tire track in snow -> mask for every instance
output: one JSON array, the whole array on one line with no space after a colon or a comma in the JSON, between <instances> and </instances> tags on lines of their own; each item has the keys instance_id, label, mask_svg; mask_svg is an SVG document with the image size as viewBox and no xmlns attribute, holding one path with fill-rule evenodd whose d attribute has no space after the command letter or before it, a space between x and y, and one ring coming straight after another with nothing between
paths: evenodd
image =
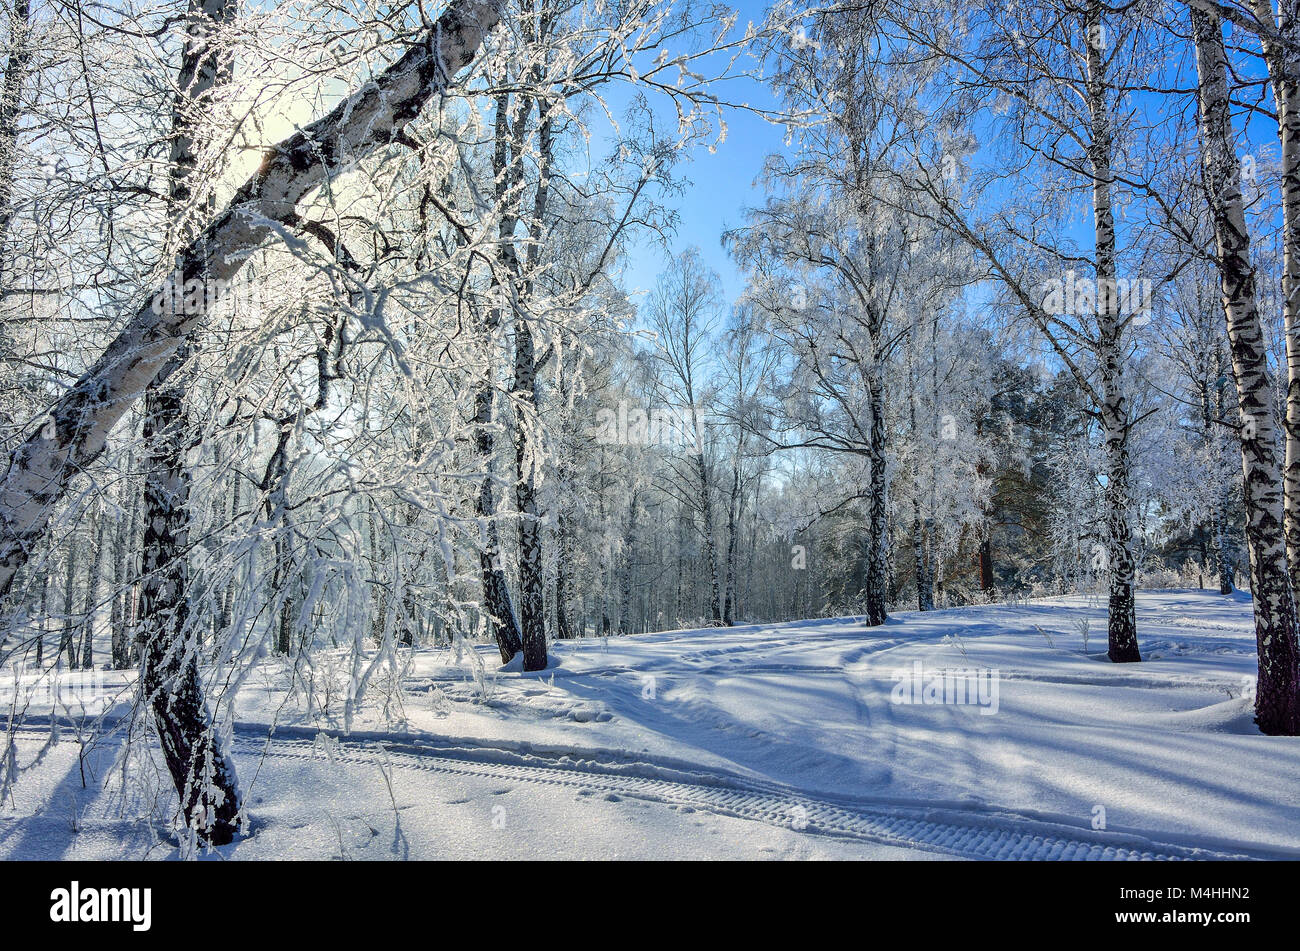
<instances>
[{"instance_id":1,"label":"tire track in snow","mask_svg":"<svg viewBox=\"0 0 1300 951\"><path fill-rule=\"evenodd\" d=\"M809 794L793 789L704 769L688 762L607 760L593 758L609 751L570 749L543 750L489 746L430 746L408 739L389 739L372 735L341 738L324 731L292 726L269 738L267 725L242 722L235 725L235 748L244 755L402 768L483 779L520 782L576 790L579 795L632 798L682 809L760 822L810 834L910 848L973 859L996 860L1246 860L1294 857L1241 846L1203 847L1164 842L1133 833L1097 832L1060 823L1001 812L981 813L903 803L866 803ZM13 733L48 735L50 725L25 724L11 728Z\"/></svg>"},{"instance_id":2,"label":"tire track in snow","mask_svg":"<svg viewBox=\"0 0 1300 951\"><path fill-rule=\"evenodd\" d=\"M570 759L545 765L505 761L512 755L531 760L536 756L501 751L498 759L485 759L486 747L468 750L429 748L401 741L391 742L330 739L328 747L309 739L273 737L269 742L239 735L235 742L246 754L370 765L386 765L452 775L569 788L584 796L602 794L613 802L622 796L693 811L755 821L817 835L917 849L973 859L1004 860L1236 860L1277 857L1160 842L1134 834L1095 832L1041 820L1001 814L946 813L917 807L852 804L721 775L695 774L688 780L629 774L594 762Z\"/></svg>"}]
</instances>

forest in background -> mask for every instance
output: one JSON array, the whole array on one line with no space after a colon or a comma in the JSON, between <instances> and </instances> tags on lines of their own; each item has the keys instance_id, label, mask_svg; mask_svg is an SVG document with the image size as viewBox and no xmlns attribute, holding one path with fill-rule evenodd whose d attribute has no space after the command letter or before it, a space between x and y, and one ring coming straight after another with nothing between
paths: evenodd
<instances>
[{"instance_id":1,"label":"forest in background","mask_svg":"<svg viewBox=\"0 0 1300 951\"><path fill-rule=\"evenodd\" d=\"M1107 599L1110 659L1140 661L1134 587L1250 588L1260 641L1259 724L1266 733L1300 733L1294 585L1300 565L1300 4L1083 0L775 5L751 21L720 5L674 0L455 0L451 3L10 0L0 61L0 441L8 461L0 488L0 662L36 669L139 668L141 715L154 723L194 832L228 839L239 805L217 727L258 658L342 647L352 652L356 696L405 649L495 642L503 662L544 670L552 640L845 614L881 625L889 613L1090 590ZM770 155L744 223L713 235L679 235L676 216L696 150L728 150L727 118L743 110L785 128L789 149ZM691 242L721 241L747 280L734 301ZM622 279L628 253L651 244L664 249L660 279L642 294ZM772 91L760 106L734 94L748 83Z\"/></svg>"}]
</instances>

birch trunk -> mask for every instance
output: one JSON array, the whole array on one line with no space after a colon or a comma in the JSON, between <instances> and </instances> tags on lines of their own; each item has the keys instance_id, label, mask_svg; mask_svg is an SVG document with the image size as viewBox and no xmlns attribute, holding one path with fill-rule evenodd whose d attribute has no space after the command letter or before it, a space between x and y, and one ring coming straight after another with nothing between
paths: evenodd
<instances>
[{"instance_id":1,"label":"birch trunk","mask_svg":"<svg viewBox=\"0 0 1300 951\"><path fill-rule=\"evenodd\" d=\"M1300 735L1300 677L1296 611L1287 560L1283 521L1282 462L1278 455L1278 425L1274 409L1266 343L1259 314L1234 134L1231 123L1227 65L1220 17L1192 7L1190 13L1194 36L1198 77L1198 104L1203 174L1214 227L1223 304L1239 403L1247 539L1250 556L1259 670L1255 701L1256 723L1265 735Z\"/></svg>"},{"instance_id":2,"label":"birch trunk","mask_svg":"<svg viewBox=\"0 0 1300 951\"><path fill-rule=\"evenodd\" d=\"M520 627L524 671L544 670L547 665L547 654L540 523L533 470L536 462L529 437L530 427L536 427L536 369L533 336L526 319L521 318L516 323L515 395L523 409L515 427L516 451L516 506L519 517L518 528L520 603Z\"/></svg>"},{"instance_id":3,"label":"birch trunk","mask_svg":"<svg viewBox=\"0 0 1300 951\"><path fill-rule=\"evenodd\" d=\"M702 516L705 547L705 555L710 573L711 585L711 593L710 600L712 625L717 626L722 624L720 597L720 583L715 540L713 507L706 462L702 450L694 454L694 462L699 481L699 508ZM697 440L701 440L698 422L692 400L692 422Z\"/></svg>"},{"instance_id":4,"label":"birch trunk","mask_svg":"<svg viewBox=\"0 0 1300 951\"><path fill-rule=\"evenodd\" d=\"M126 649L124 614L124 588L126 581L125 560L127 556L127 523L120 523L114 526L111 562L110 583L112 587L110 609L111 660L113 669L118 670L123 669L129 665L129 653Z\"/></svg>"},{"instance_id":5,"label":"birch trunk","mask_svg":"<svg viewBox=\"0 0 1300 951\"><path fill-rule=\"evenodd\" d=\"M927 569L927 564L924 526L928 524L922 517L922 507L920 497L920 481L918 472L913 472L912 512L911 529L914 570L918 611L934 610L933 585ZM912 362L909 358L908 363L909 415L911 435L915 443L919 437L916 412L915 390L917 383Z\"/></svg>"},{"instance_id":6,"label":"birch trunk","mask_svg":"<svg viewBox=\"0 0 1300 951\"><path fill-rule=\"evenodd\" d=\"M1221 595L1228 595L1234 592L1235 566L1229 544L1229 514L1235 487L1232 480L1226 480L1217 498L1215 525L1215 549L1220 591ZM1220 420L1226 419L1228 414L1226 372L1217 380L1215 402L1217 415ZM1220 348L1216 347L1215 368L1224 367L1224 360ZM1225 437L1216 433L1216 446L1221 452L1224 447L1219 441Z\"/></svg>"},{"instance_id":7,"label":"birch trunk","mask_svg":"<svg viewBox=\"0 0 1300 951\"><path fill-rule=\"evenodd\" d=\"M12 198L13 178L18 123L21 113L21 101L32 52L29 40L30 22L30 0L14 0L9 15L10 50L0 88L0 289L7 287L6 265L8 258L4 248L13 214Z\"/></svg>"},{"instance_id":8,"label":"birch trunk","mask_svg":"<svg viewBox=\"0 0 1300 951\"><path fill-rule=\"evenodd\" d=\"M82 666L86 669L94 669L94 644L95 622L98 613L99 599L99 591L104 573L104 561L109 552L109 518L107 512L101 512L98 517L95 547L88 570L87 599L87 613L83 638Z\"/></svg>"},{"instance_id":9,"label":"birch trunk","mask_svg":"<svg viewBox=\"0 0 1300 951\"><path fill-rule=\"evenodd\" d=\"M190 435L183 368L190 348L185 338L145 393L144 427L145 444L143 574L141 627L146 667L142 679L164 744L167 764L178 793L187 827L213 845L232 841L240 797L234 785L235 774L212 729L198 671L199 629L191 623L188 553L190 520L190 475L187 464ZM178 79L178 92L173 108L169 174L170 219L178 237L186 238L185 218L191 211L196 155L195 126L199 111L208 107L211 91L230 78L216 46L218 30L236 13L235 0L190 0L186 37ZM177 703L169 695L174 685L187 695ZM207 769L208 764L223 764L221 769Z\"/></svg>"},{"instance_id":10,"label":"birch trunk","mask_svg":"<svg viewBox=\"0 0 1300 951\"><path fill-rule=\"evenodd\" d=\"M277 442L264 476L263 489L266 493L265 511L268 525L275 526L273 542L273 569L271 583L273 598L279 598L280 606L275 616L275 653L286 656L293 652L293 595L294 579L292 549L292 527L290 521L288 492L289 486L289 454L295 423L291 420L282 420L277 435ZM386 589L381 589L381 607L376 616L376 623L382 631L387 605ZM374 555L374 526L372 521L372 559Z\"/></svg>"},{"instance_id":11,"label":"birch trunk","mask_svg":"<svg viewBox=\"0 0 1300 951\"><path fill-rule=\"evenodd\" d=\"M476 504L476 514L484 527L480 553L480 565L486 606L503 663L507 663L524 648L524 631L510 595L500 556L499 531L496 520L496 500L491 472L485 476ZM493 171L498 208L502 216L498 231L499 245L498 256L512 273L518 270L512 266L514 216L505 213L514 172L511 162L511 135L508 93L497 96L494 125ZM490 469L496 439L491 431L494 397L492 374L490 368L476 396L476 441L481 458ZM493 352L493 337L501 325L501 308L495 307L489 310L483 329L488 353Z\"/></svg>"},{"instance_id":12,"label":"birch trunk","mask_svg":"<svg viewBox=\"0 0 1300 951\"><path fill-rule=\"evenodd\" d=\"M63 611L64 615L59 655L66 655L68 667L74 670L77 666L74 615L75 611L75 583L80 547L74 534L69 537L68 548L63 594Z\"/></svg>"},{"instance_id":13,"label":"birch trunk","mask_svg":"<svg viewBox=\"0 0 1300 951\"><path fill-rule=\"evenodd\" d=\"M486 611L503 664L508 663L522 648L522 641L500 558L499 530L497 526L494 477L490 471L484 478L475 500L475 512L481 527L479 551L481 577ZM494 452L495 438L491 428L494 396L490 378L480 386L475 398L475 444L478 455L489 467Z\"/></svg>"},{"instance_id":14,"label":"birch trunk","mask_svg":"<svg viewBox=\"0 0 1300 951\"><path fill-rule=\"evenodd\" d=\"M624 538L622 568L622 575L620 583L620 632L624 634L631 633L632 620L631 611L633 580L633 560L636 549L639 507L639 487L634 487L629 502L627 530Z\"/></svg>"},{"instance_id":15,"label":"birch trunk","mask_svg":"<svg viewBox=\"0 0 1300 951\"><path fill-rule=\"evenodd\" d=\"M921 507L919 499L913 498L912 503L912 527L914 572L917 592L917 609L923 612L934 610L933 587L928 573L925 545L925 523L921 517Z\"/></svg>"},{"instance_id":16,"label":"birch trunk","mask_svg":"<svg viewBox=\"0 0 1300 951\"><path fill-rule=\"evenodd\" d=\"M563 640L572 639L574 635L569 613L569 606L571 597L569 567L572 556L571 530L568 513L561 509L557 514L557 536L558 554L555 579L555 593L556 637Z\"/></svg>"},{"instance_id":17,"label":"birch trunk","mask_svg":"<svg viewBox=\"0 0 1300 951\"><path fill-rule=\"evenodd\" d=\"M186 826L207 843L220 846L234 838L239 802L234 769L220 746L208 714L198 670L200 644L197 625L191 623L186 553L189 543L188 493L190 475L184 463L186 430L167 421L178 418L182 394L169 388L153 396L155 412L145 414L144 437L151 448L144 490L145 517L140 598L141 682L144 698L152 708L168 769L178 793Z\"/></svg>"},{"instance_id":18,"label":"birch trunk","mask_svg":"<svg viewBox=\"0 0 1300 951\"><path fill-rule=\"evenodd\" d=\"M743 449L743 439L738 442L736 458L733 468L733 477L728 508L728 530L725 576L724 580L725 596L722 621L725 626L733 626L736 606L737 563L737 538L741 514L741 464Z\"/></svg>"},{"instance_id":19,"label":"birch trunk","mask_svg":"<svg viewBox=\"0 0 1300 951\"><path fill-rule=\"evenodd\" d=\"M569 505L573 495L573 487L568 461L561 452L561 458L556 460L555 476L559 489L554 495L555 503L555 538L557 553L554 591L556 638L563 640L571 639L574 635L570 618L571 586L570 566L572 557L572 528L570 522ZM569 380L561 355L556 355L559 362L559 401L561 406L569 406ZM560 354L564 351L561 345Z\"/></svg>"},{"instance_id":20,"label":"birch trunk","mask_svg":"<svg viewBox=\"0 0 1300 951\"><path fill-rule=\"evenodd\" d=\"M886 607L887 575L887 506L886 441L883 386L878 368L873 368L868 378L868 395L871 413L868 453L870 466L866 552L865 593L867 626L879 626L888 620Z\"/></svg>"},{"instance_id":21,"label":"birch trunk","mask_svg":"<svg viewBox=\"0 0 1300 951\"><path fill-rule=\"evenodd\" d=\"M233 622L233 616L235 592L235 578L233 570L230 580L225 587L221 599L220 616L218 622L218 633L228 630ZM230 481L229 494L229 526L234 527L237 523L240 514L241 500L242 477L236 472Z\"/></svg>"},{"instance_id":22,"label":"birch trunk","mask_svg":"<svg viewBox=\"0 0 1300 951\"><path fill-rule=\"evenodd\" d=\"M39 607L35 661L37 670L41 670L43 662L44 645L49 613L48 610L50 573L42 571L39 599Z\"/></svg>"},{"instance_id":23,"label":"birch trunk","mask_svg":"<svg viewBox=\"0 0 1300 951\"><path fill-rule=\"evenodd\" d=\"M1281 150L1281 191L1283 215L1283 271L1282 275L1283 319L1287 371L1285 407L1284 528L1289 569L1294 599L1300 591L1300 64L1295 53L1261 33L1262 47L1273 91ZM1300 0L1281 0L1279 7L1280 17L1275 22L1270 0L1252 0L1251 6L1256 17L1266 25L1276 24L1283 41L1300 42Z\"/></svg>"},{"instance_id":24,"label":"birch trunk","mask_svg":"<svg viewBox=\"0 0 1300 951\"><path fill-rule=\"evenodd\" d=\"M1109 588L1108 609L1108 657L1113 663L1141 661L1136 632L1134 589L1135 572L1130 521L1131 492L1128 442L1131 424L1123 386L1123 333L1125 318L1120 312L1117 288L1117 246L1110 190L1113 179L1111 166L1112 140L1103 44L1098 39L1104 37L1100 2L1090 0L1085 11L1085 35L1088 39L1087 90L1091 127L1089 158L1091 168L1094 218L1097 321L1097 354L1101 375L1101 403L1099 409L1105 441L1105 492Z\"/></svg>"},{"instance_id":25,"label":"birch trunk","mask_svg":"<svg viewBox=\"0 0 1300 951\"><path fill-rule=\"evenodd\" d=\"M546 636L542 539L535 480L538 446L536 436L539 425L537 410L539 402L535 342L529 317L519 305L515 310L515 360L513 392L517 405L515 433L516 465L515 499L518 516L520 619L524 671L544 670L548 662ZM519 217L511 213L502 217L500 250L503 262L515 279L514 294L525 303L532 294L531 277L538 265L549 193L549 168L553 144L549 107L538 102L538 178L529 228L530 241L526 255L526 271L521 265L513 240ZM527 121L533 105L531 97L520 95L510 138L511 153L508 174L498 177L499 189L508 181L516 188L522 177L523 150ZM540 85L539 66L532 75L533 84ZM544 33L548 27L544 16L539 28ZM505 110L498 107L498 124Z\"/></svg>"},{"instance_id":26,"label":"birch trunk","mask_svg":"<svg viewBox=\"0 0 1300 951\"><path fill-rule=\"evenodd\" d=\"M124 549L125 556L129 559L125 564L126 586L124 593L123 618L124 668L138 664L141 654L141 642L138 625L139 611L139 597L141 584L140 565L137 554L140 550L139 542L141 538L142 488L129 479L127 483L131 497L131 503ZM128 467L128 471L133 470L133 465ZM133 459L133 453L127 457Z\"/></svg>"}]
</instances>

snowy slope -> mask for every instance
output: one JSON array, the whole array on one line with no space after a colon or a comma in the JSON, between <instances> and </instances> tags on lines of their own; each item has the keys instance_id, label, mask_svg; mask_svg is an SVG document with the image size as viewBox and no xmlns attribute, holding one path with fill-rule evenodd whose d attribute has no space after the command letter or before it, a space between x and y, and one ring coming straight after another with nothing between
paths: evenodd
<instances>
[{"instance_id":1,"label":"snowy slope","mask_svg":"<svg viewBox=\"0 0 1300 951\"><path fill-rule=\"evenodd\" d=\"M557 643L553 668L539 675L495 670L487 647L474 658L430 651L413 654L399 684L373 686L346 736L342 729L343 657L325 653L314 658L310 689L287 690L287 667L269 660L241 695L235 749L254 823L252 837L222 851L231 858L547 857L1171 858L1300 856L1300 740L1262 737L1251 723L1248 691L1256 663L1249 601L1196 591L1142 593L1138 605L1143 665L1106 662L1104 606L1081 598L898 615L884 628L866 629L850 619ZM166 813L157 777L122 788L113 767L123 740L115 735L85 758L65 739L24 779L0 815L0 858L167 857L176 849L138 816ZM941 670L977 672L987 686L996 672L996 704L899 703L900 683ZM24 756L33 756L41 737L32 731L20 741Z\"/></svg>"}]
</instances>

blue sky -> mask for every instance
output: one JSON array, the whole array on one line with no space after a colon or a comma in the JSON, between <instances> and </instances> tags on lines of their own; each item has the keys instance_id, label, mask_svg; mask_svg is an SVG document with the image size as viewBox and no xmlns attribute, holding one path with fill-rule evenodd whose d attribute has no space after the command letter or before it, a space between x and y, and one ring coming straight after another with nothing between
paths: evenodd
<instances>
[{"instance_id":1,"label":"blue sky","mask_svg":"<svg viewBox=\"0 0 1300 951\"><path fill-rule=\"evenodd\" d=\"M689 181L683 194L669 198L681 218L670 247L673 254L698 245L706 262L720 275L723 294L728 302L734 301L744 289L744 278L719 243L723 230L743 224L745 209L763 203L763 193L755 184L767 155L784 149L785 130L741 109L726 113L727 137L712 155L704 147L693 149L675 171ZM651 290L669 255L658 243L642 239L634 244L624 265L623 284L630 291ZM775 106L775 100L768 85L743 79L727 87L727 97L759 107ZM746 1L736 4L741 16L738 28L743 30L744 20L760 21L765 13L766 2Z\"/></svg>"},{"instance_id":2,"label":"blue sky","mask_svg":"<svg viewBox=\"0 0 1300 951\"><path fill-rule=\"evenodd\" d=\"M679 227L671 245L674 254L696 244L705 259L721 276L723 292L729 302L735 300L743 290L744 278L721 246L720 239L724 229L743 224L746 208L762 204L763 192L755 183L767 154L781 150L785 131L749 114L733 113L728 119L728 138L713 155L702 149L692 152L692 159L681 167L681 174L690 181L683 195L672 198L680 217ZM624 284L629 289L649 290L666 263L666 251L656 243L641 239L633 248L625 265Z\"/></svg>"},{"instance_id":3,"label":"blue sky","mask_svg":"<svg viewBox=\"0 0 1300 951\"><path fill-rule=\"evenodd\" d=\"M714 154L701 147L692 150L676 171L688 183L683 194L668 199L680 216L679 226L671 241L672 254L694 245L701 250L703 258L720 276L723 295L729 303L737 299L744 289L744 277L719 242L724 229L744 224L746 209L763 203L763 190L755 184L767 155L785 150L785 129L744 111L732 110L727 113L728 134ZM643 237L634 243L624 264L623 284L630 292L650 290L670 255L656 242ZM1243 132L1239 150L1265 156L1276 151L1276 126L1256 116ZM727 97L759 107L775 107L776 100L768 84L740 79L726 87ZM1189 99L1137 94L1129 103L1157 119L1167 111L1194 108ZM1077 207L1075 216L1063 223L1064 235L1076 239L1087 254L1092 244L1090 207L1085 202ZM1167 65L1172 85L1190 84L1191 50L1185 47L1183 57ZM988 161L987 147L996 135L987 116L980 116L973 125L982 145L975 161ZM767 0L746 0L738 4L741 30L745 20L762 21ZM1250 61L1237 64L1248 72L1260 72L1259 63ZM673 121L670 108L660 113L668 123ZM1129 227L1123 219L1119 223L1121 234ZM656 112L668 104L656 102Z\"/></svg>"}]
</instances>

